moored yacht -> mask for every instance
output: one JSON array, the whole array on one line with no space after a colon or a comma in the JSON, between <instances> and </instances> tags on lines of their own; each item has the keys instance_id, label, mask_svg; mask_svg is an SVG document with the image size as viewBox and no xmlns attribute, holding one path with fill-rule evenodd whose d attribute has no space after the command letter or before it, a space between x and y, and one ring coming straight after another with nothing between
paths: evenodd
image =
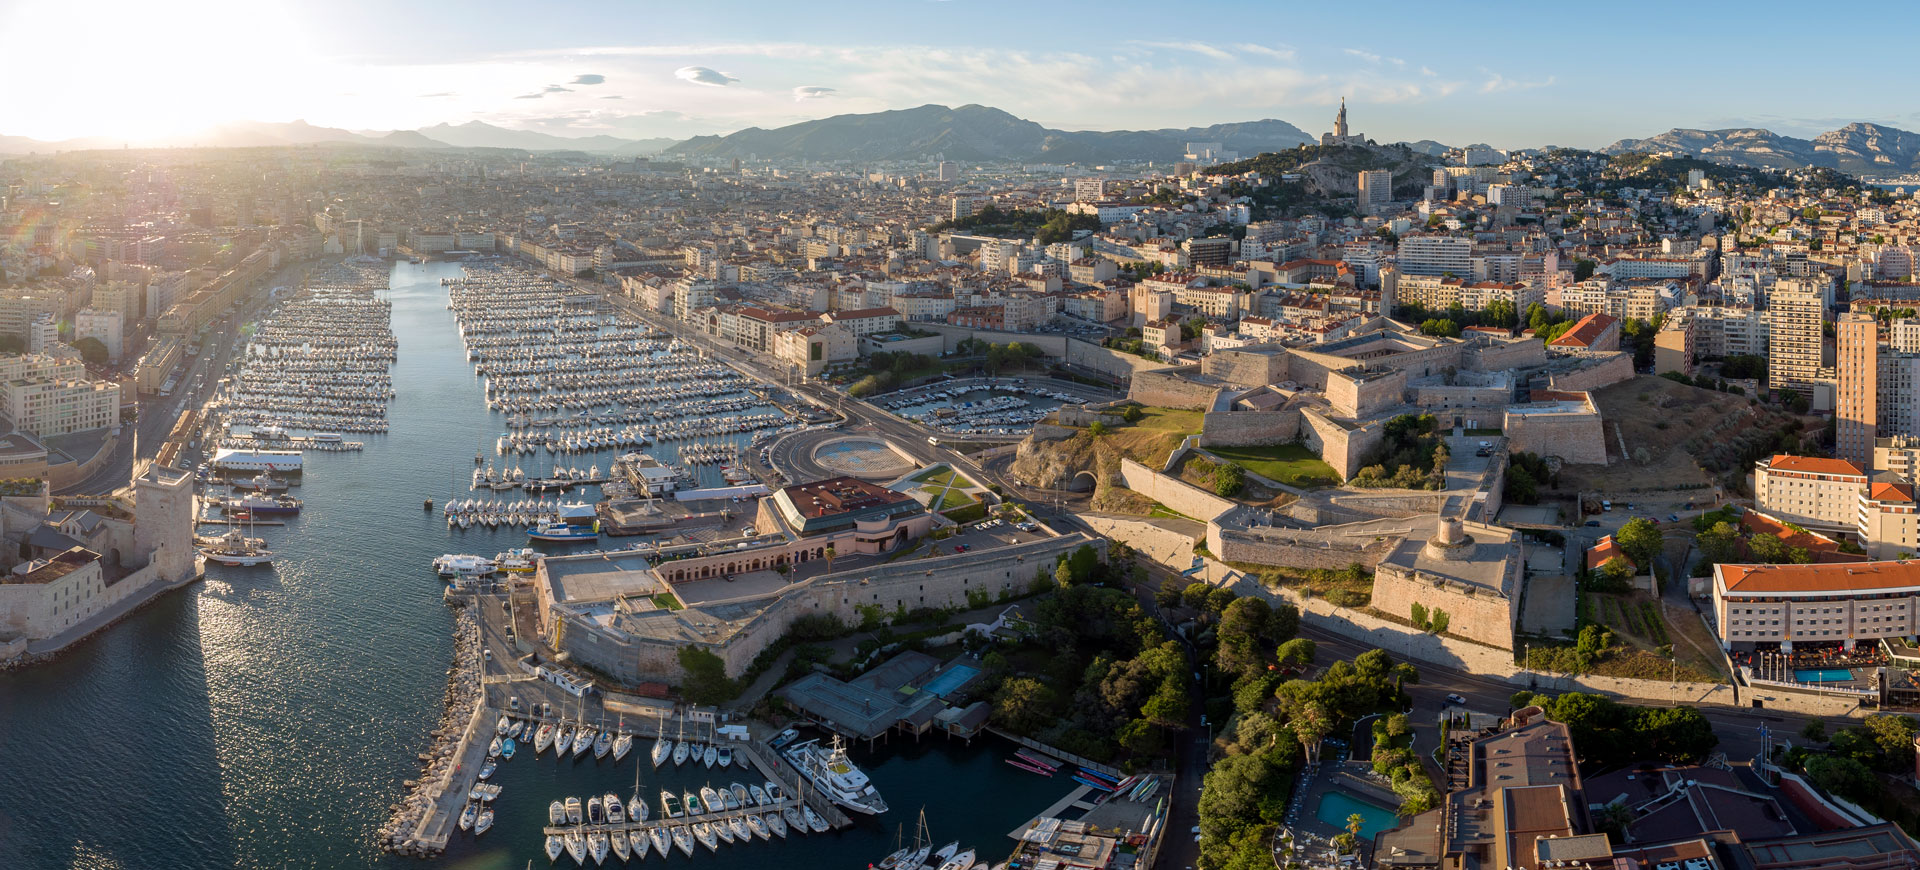
<instances>
[{"instance_id":1,"label":"moored yacht","mask_svg":"<svg viewBox=\"0 0 1920 870\"><path fill-rule=\"evenodd\" d=\"M785 753L797 770L822 794L837 804L858 812L877 815L887 811L887 805L862 771L850 761L837 734L830 746L822 747L817 740L809 741L790 747Z\"/></svg>"}]
</instances>

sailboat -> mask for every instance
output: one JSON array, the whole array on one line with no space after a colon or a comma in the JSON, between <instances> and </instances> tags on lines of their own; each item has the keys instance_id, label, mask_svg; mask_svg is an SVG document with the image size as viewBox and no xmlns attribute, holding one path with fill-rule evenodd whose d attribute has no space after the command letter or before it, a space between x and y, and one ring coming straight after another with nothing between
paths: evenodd
<instances>
[{"instance_id":1,"label":"sailboat","mask_svg":"<svg viewBox=\"0 0 1920 870\"><path fill-rule=\"evenodd\" d=\"M593 743L592 747L595 758L600 759L605 757L611 749L613 741L612 733L604 729L604 722L602 721L602 728Z\"/></svg>"},{"instance_id":2,"label":"sailboat","mask_svg":"<svg viewBox=\"0 0 1920 870\"><path fill-rule=\"evenodd\" d=\"M671 756L674 750L674 741L666 740L663 727L651 750L650 755L653 766L657 768Z\"/></svg>"},{"instance_id":3,"label":"sailboat","mask_svg":"<svg viewBox=\"0 0 1920 870\"><path fill-rule=\"evenodd\" d=\"M672 749L672 759L675 765L679 766L686 761L691 750L691 746L684 738L684 718L679 723L676 741Z\"/></svg>"},{"instance_id":4,"label":"sailboat","mask_svg":"<svg viewBox=\"0 0 1920 870\"><path fill-rule=\"evenodd\" d=\"M615 762L621 762L631 749L634 741L633 735L627 732L624 727L624 716L621 716L618 727L618 735L613 741L611 749Z\"/></svg>"},{"instance_id":5,"label":"sailboat","mask_svg":"<svg viewBox=\"0 0 1920 870\"><path fill-rule=\"evenodd\" d=\"M636 764L635 782L633 792L627 803L626 808L630 818L634 822L643 823L648 820L649 808L646 802L641 800L639 788L640 770Z\"/></svg>"},{"instance_id":6,"label":"sailboat","mask_svg":"<svg viewBox=\"0 0 1920 870\"><path fill-rule=\"evenodd\" d=\"M712 768L715 764L717 760L718 751L717 747L712 741L704 745L701 759L705 767Z\"/></svg>"}]
</instances>

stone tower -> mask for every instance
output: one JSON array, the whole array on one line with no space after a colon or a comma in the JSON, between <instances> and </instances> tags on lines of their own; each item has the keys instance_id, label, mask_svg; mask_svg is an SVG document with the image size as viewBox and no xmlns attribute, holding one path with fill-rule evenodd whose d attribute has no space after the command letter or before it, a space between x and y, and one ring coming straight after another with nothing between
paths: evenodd
<instances>
[{"instance_id":1,"label":"stone tower","mask_svg":"<svg viewBox=\"0 0 1920 870\"><path fill-rule=\"evenodd\" d=\"M1337 139L1344 140L1349 134L1347 119L1347 112L1344 97L1342 97L1340 108L1336 117L1336 122L1334 126L1334 134Z\"/></svg>"},{"instance_id":2,"label":"stone tower","mask_svg":"<svg viewBox=\"0 0 1920 870\"><path fill-rule=\"evenodd\" d=\"M156 567L161 578L168 582L175 582L190 576L197 568L193 536L195 512L192 474L188 472L148 462L134 478L135 500L135 547L138 555Z\"/></svg>"}]
</instances>

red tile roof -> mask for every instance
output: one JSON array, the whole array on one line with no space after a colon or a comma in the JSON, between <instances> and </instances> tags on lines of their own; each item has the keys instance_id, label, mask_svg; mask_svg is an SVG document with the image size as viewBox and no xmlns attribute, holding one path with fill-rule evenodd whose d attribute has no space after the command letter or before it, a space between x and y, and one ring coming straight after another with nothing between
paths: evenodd
<instances>
[{"instance_id":1,"label":"red tile roof","mask_svg":"<svg viewBox=\"0 0 1920 870\"><path fill-rule=\"evenodd\" d=\"M1920 562L1903 560L1844 564L1738 565L1724 564L1717 567L1727 591L1740 593L1843 592L1866 592L1874 590L1920 587Z\"/></svg>"},{"instance_id":2,"label":"red tile roof","mask_svg":"<svg viewBox=\"0 0 1920 870\"><path fill-rule=\"evenodd\" d=\"M1852 461L1830 458L1776 454L1768 460L1767 466L1769 470L1817 474L1866 477L1866 471Z\"/></svg>"},{"instance_id":3,"label":"red tile roof","mask_svg":"<svg viewBox=\"0 0 1920 870\"><path fill-rule=\"evenodd\" d=\"M1606 535L1599 539L1594 546L1587 550L1587 570L1596 570L1615 557L1626 559L1626 555L1612 535ZM1632 563L1631 559L1627 559L1628 563Z\"/></svg>"},{"instance_id":4,"label":"red tile roof","mask_svg":"<svg viewBox=\"0 0 1920 870\"><path fill-rule=\"evenodd\" d=\"M1912 485L1881 482L1872 484L1870 490L1870 499L1886 502L1896 502L1913 503L1915 499L1914 489Z\"/></svg>"},{"instance_id":5,"label":"red tile roof","mask_svg":"<svg viewBox=\"0 0 1920 870\"><path fill-rule=\"evenodd\" d=\"M1551 346L1560 347L1589 347L1600 338L1607 329L1619 323L1618 319L1605 314L1593 313L1585 316L1563 335L1551 342Z\"/></svg>"}]
</instances>

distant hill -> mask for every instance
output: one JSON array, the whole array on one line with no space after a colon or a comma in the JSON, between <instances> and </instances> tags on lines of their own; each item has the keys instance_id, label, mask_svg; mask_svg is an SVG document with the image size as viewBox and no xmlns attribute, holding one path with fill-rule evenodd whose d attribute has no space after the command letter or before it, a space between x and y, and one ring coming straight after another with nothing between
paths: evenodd
<instances>
[{"instance_id":1,"label":"distant hill","mask_svg":"<svg viewBox=\"0 0 1920 870\"><path fill-rule=\"evenodd\" d=\"M636 156L657 153L674 144L677 140L667 139L630 140L606 135L572 138L533 131L507 129L475 120L459 125L441 124L416 131L426 137L456 147L500 148L533 151L577 150L586 152L627 154Z\"/></svg>"},{"instance_id":2,"label":"distant hill","mask_svg":"<svg viewBox=\"0 0 1920 870\"><path fill-rule=\"evenodd\" d=\"M1224 148L1245 151L1271 150L1296 146L1310 138L1291 124L1274 119L1188 128L1139 131L1067 131L1050 129L995 108L969 104L956 108L930 104L911 109L834 116L773 129L750 128L725 136L694 137L667 150L667 154L713 158L748 157L826 161L928 160L937 157L958 162L1011 162L1094 163L1129 160L1179 160L1188 142L1219 142Z\"/></svg>"},{"instance_id":3,"label":"distant hill","mask_svg":"<svg viewBox=\"0 0 1920 870\"><path fill-rule=\"evenodd\" d=\"M678 141L664 138L635 140L603 135L572 139L533 131L510 130L476 121L458 125L443 124L419 130L358 131L316 126L301 120L290 122L233 122L186 134L150 140L125 140L103 137L50 141L14 136L0 136L0 155L128 147L261 147L336 144L417 149L496 148L529 151L554 151L569 150L627 156L655 155Z\"/></svg>"},{"instance_id":4,"label":"distant hill","mask_svg":"<svg viewBox=\"0 0 1920 870\"><path fill-rule=\"evenodd\" d=\"M1622 139L1601 150L1607 154L1669 152L1716 162L1775 168L1828 168L1859 176L1897 175L1920 170L1920 134L1870 123L1854 123L1808 140L1779 134L1761 128L1738 128L1718 130L1674 129L1646 139Z\"/></svg>"}]
</instances>

